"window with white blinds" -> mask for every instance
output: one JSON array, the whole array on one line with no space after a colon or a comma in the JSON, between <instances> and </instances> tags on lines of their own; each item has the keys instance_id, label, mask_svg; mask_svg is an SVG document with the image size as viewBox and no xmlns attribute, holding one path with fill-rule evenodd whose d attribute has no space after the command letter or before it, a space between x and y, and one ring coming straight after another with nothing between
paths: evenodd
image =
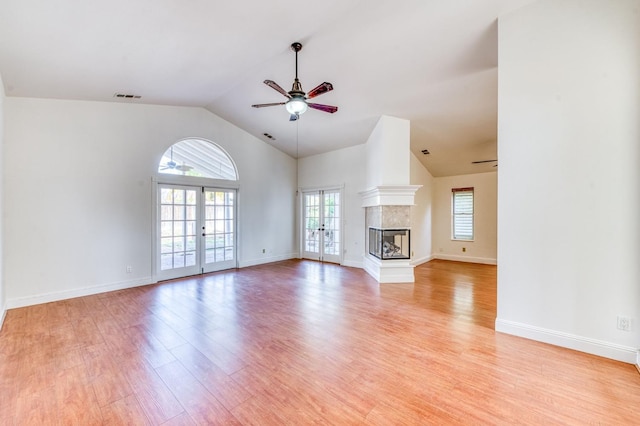
<instances>
[{"instance_id":1,"label":"window with white blinds","mask_svg":"<svg viewBox=\"0 0 640 426\"><path fill-rule=\"evenodd\" d=\"M452 240L474 240L474 187L468 188L452 188Z\"/></svg>"}]
</instances>

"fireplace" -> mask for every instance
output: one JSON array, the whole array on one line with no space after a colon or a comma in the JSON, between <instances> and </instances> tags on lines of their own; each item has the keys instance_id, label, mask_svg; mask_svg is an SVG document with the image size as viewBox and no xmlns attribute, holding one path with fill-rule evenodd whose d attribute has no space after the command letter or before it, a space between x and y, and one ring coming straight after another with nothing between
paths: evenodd
<instances>
[{"instance_id":1,"label":"fireplace","mask_svg":"<svg viewBox=\"0 0 640 426\"><path fill-rule=\"evenodd\" d=\"M394 259L410 259L410 229L385 229L369 227L369 253L381 260Z\"/></svg>"},{"instance_id":2,"label":"fireplace","mask_svg":"<svg viewBox=\"0 0 640 426\"><path fill-rule=\"evenodd\" d=\"M411 207L414 203L415 193L421 185L399 185L397 186L378 186L361 193L365 210L365 254L363 264L366 271L380 283L411 283L415 281L414 272L414 266L411 261L413 256L410 239L411 219Z\"/></svg>"}]
</instances>

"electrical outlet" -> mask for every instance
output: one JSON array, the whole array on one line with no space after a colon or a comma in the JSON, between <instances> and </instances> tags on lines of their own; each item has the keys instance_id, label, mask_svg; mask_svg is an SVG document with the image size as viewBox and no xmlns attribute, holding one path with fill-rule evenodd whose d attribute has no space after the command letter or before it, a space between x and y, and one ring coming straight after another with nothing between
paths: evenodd
<instances>
[{"instance_id":1,"label":"electrical outlet","mask_svg":"<svg viewBox=\"0 0 640 426\"><path fill-rule=\"evenodd\" d=\"M626 331L631 331L632 327L632 319L628 317L622 316L618 316L617 319L617 327L619 330Z\"/></svg>"},{"instance_id":2,"label":"electrical outlet","mask_svg":"<svg viewBox=\"0 0 640 426\"><path fill-rule=\"evenodd\" d=\"M263 248L262 251L262 253L266 253L266 249Z\"/></svg>"},{"instance_id":3,"label":"electrical outlet","mask_svg":"<svg viewBox=\"0 0 640 426\"><path fill-rule=\"evenodd\" d=\"M132 273L132 267L133 266L130 265L126 266L126 273Z\"/></svg>"},{"instance_id":4,"label":"electrical outlet","mask_svg":"<svg viewBox=\"0 0 640 426\"><path fill-rule=\"evenodd\" d=\"M462 247L462 252L466 252L466 247Z\"/></svg>"}]
</instances>

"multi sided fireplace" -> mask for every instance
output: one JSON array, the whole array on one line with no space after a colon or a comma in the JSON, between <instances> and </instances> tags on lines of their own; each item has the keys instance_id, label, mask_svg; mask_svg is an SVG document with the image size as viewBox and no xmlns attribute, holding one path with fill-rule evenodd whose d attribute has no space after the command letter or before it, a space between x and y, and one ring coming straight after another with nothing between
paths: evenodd
<instances>
[{"instance_id":1,"label":"multi sided fireplace","mask_svg":"<svg viewBox=\"0 0 640 426\"><path fill-rule=\"evenodd\" d=\"M374 256L382 260L393 259L410 259L410 229L385 229L369 227L369 253Z\"/></svg>"}]
</instances>

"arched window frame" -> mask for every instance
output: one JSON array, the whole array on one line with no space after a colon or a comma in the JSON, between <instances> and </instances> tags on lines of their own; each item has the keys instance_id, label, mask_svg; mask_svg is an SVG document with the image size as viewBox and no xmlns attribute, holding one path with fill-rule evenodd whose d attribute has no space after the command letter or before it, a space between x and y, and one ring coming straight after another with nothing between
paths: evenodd
<instances>
[{"instance_id":1,"label":"arched window frame","mask_svg":"<svg viewBox=\"0 0 640 426\"><path fill-rule=\"evenodd\" d=\"M164 183L196 185L209 186L213 185L217 187L226 188L239 188L240 182L238 168L234 160L224 148L215 142L199 137L189 137L178 141L166 148L157 162L156 175L153 180ZM228 161L233 167L236 178L236 180L218 179L206 177L191 176L174 174L162 173L159 170L162 163L162 159L169 150L176 145L191 140L195 140L205 142L225 155Z\"/></svg>"}]
</instances>

